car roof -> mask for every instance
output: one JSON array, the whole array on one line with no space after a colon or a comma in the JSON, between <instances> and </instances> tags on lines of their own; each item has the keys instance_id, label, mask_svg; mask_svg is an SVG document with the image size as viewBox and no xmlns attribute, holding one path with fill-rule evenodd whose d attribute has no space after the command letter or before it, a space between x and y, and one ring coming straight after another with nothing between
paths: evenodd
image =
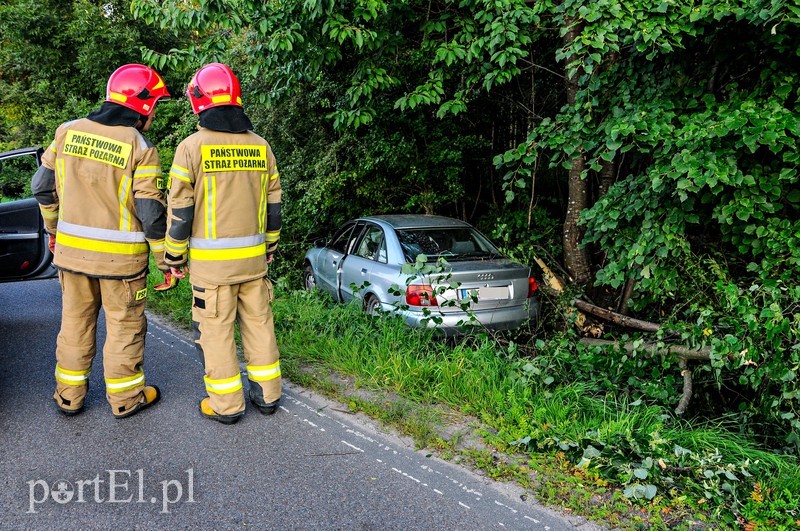
<instances>
[{"instance_id":1,"label":"car roof","mask_svg":"<svg viewBox=\"0 0 800 531\"><path fill-rule=\"evenodd\" d=\"M360 218L360 219L372 221L381 221L388 224L396 229L425 228L450 227L471 227L471 225L463 221L453 218L442 216L430 215L395 214L397 215L379 215Z\"/></svg>"}]
</instances>

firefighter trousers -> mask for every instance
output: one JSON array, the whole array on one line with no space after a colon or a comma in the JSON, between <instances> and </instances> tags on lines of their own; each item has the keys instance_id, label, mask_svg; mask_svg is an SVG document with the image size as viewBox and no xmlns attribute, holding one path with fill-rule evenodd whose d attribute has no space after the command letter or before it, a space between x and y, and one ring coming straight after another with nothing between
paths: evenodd
<instances>
[{"instance_id":1,"label":"firefighter trousers","mask_svg":"<svg viewBox=\"0 0 800 531\"><path fill-rule=\"evenodd\" d=\"M218 415L237 415L245 411L242 376L237 357L237 351L234 336L235 324L238 320L245 359L247 376L250 386L249 399L258 405L266 405L279 400L281 393L281 377L278 348L275 334L272 308L273 288L268 278L254 280L232 285L193 284L193 317L195 332L195 344L205 366L205 387L209 397L209 405Z\"/></svg>"},{"instance_id":2,"label":"firefighter trousers","mask_svg":"<svg viewBox=\"0 0 800 531\"><path fill-rule=\"evenodd\" d=\"M145 339L147 326L145 314L146 274L132 280L110 279L101 279L64 271L58 271L62 292L62 320L56 348L56 390L54 397L60 408L67 410L77 410L82 407L87 393L89 377L96 352L96 337L97 323L100 307L104 309L106 324L106 338L103 349L103 365L107 399L115 415L123 414L142 401L145 382L143 368Z\"/></svg>"}]
</instances>

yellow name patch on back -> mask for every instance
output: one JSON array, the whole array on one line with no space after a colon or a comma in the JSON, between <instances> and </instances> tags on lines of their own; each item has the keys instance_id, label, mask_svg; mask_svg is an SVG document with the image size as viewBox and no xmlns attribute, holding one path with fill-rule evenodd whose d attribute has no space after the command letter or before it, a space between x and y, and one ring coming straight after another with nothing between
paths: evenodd
<instances>
[{"instance_id":1,"label":"yellow name patch on back","mask_svg":"<svg viewBox=\"0 0 800 531\"><path fill-rule=\"evenodd\" d=\"M131 144L88 133L68 130L63 151L65 155L75 156L97 161L114 166L118 168L124 168L128 165L128 161L132 148Z\"/></svg>"},{"instance_id":2,"label":"yellow name patch on back","mask_svg":"<svg viewBox=\"0 0 800 531\"><path fill-rule=\"evenodd\" d=\"M206 145L201 147L202 168L205 173L215 172L238 171L267 171L267 147L254 145Z\"/></svg>"}]
</instances>

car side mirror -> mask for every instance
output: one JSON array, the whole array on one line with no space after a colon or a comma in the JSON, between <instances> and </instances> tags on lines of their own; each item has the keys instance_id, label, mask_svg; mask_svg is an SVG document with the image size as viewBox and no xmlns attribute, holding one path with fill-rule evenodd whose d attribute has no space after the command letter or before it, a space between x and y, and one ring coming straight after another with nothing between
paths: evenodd
<instances>
[{"instance_id":1,"label":"car side mirror","mask_svg":"<svg viewBox=\"0 0 800 531\"><path fill-rule=\"evenodd\" d=\"M326 240L322 238L314 240L314 247L317 248L321 248L325 247L326 243Z\"/></svg>"}]
</instances>

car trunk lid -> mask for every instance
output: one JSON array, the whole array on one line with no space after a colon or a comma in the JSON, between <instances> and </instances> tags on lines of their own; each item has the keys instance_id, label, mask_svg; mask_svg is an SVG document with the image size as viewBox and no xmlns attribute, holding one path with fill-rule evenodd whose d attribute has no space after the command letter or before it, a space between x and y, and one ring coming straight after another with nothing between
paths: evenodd
<instances>
[{"instance_id":1,"label":"car trunk lid","mask_svg":"<svg viewBox=\"0 0 800 531\"><path fill-rule=\"evenodd\" d=\"M429 281L434 285L439 308L442 313L462 311L467 307L477 311L488 309L516 306L526 303L528 292L528 279L530 275L530 269L508 259L466 261L451 263L448 271L430 274Z\"/></svg>"}]
</instances>

